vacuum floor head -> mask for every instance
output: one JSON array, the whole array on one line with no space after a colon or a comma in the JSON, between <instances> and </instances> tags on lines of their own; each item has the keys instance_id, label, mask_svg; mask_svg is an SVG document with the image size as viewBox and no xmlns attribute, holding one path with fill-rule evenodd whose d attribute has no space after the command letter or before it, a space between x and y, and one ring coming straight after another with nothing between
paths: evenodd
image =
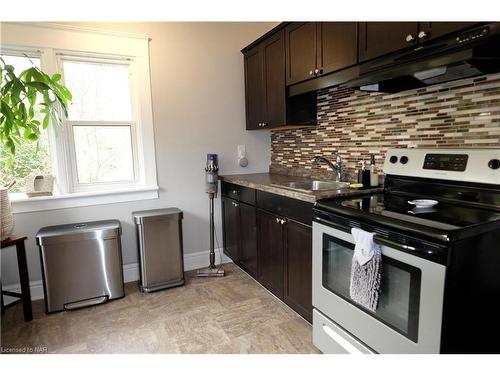
<instances>
[{"instance_id":1,"label":"vacuum floor head","mask_svg":"<svg viewBox=\"0 0 500 375\"><path fill-rule=\"evenodd\" d=\"M200 277L222 277L226 275L222 266L217 266L219 267L211 268L209 267L202 269L197 270L197 276Z\"/></svg>"}]
</instances>

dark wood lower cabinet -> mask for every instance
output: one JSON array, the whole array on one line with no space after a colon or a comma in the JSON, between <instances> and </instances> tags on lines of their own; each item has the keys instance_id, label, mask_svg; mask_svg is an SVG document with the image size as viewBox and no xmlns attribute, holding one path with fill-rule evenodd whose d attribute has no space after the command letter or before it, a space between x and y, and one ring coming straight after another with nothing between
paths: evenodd
<instances>
[{"instance_id":1,"label":"dark wood lower cabinet","mask_svg":"<svg viewBox=\"0 0 500 375\"><path fill-rule=\"evenodd\" d=\"M242 203L238 204L240 209L239 215L240 213L240 254L239 258L240 266L255 279L257 277L258 267L257 240L257 228L256 207Z\"/></svg>"},{"instance_id":2,"label":"dark wood lower cabinet","mask_svg":"<svg viewBox=\"0 0 500 375\"><path fill-rule=\"evenodd\" d=\"M259 270L258 281L275 295L286 303L298 313L312 323L312 227L279 217L264 211L257 210L259 244L258 248L259 262Z\"/></svg>"},{"instance_id":3,"label":"dark wood lower cabinet","mask_svg":"<svg viewBox=\"0 0 500 375\"><path fill-rule=\"evenodd\" d=\"M298 313L310 322L312 321L312 232L310 217L306 212L309 207L305 207L303 202L297 201L272 194L259 194L260 198L256 200L256 206L230 198L227 194L237 189L229 189L232 185L222 182L222 213L224 252L236 264L254 278L273 294L282 300ZM309 224L300 223L301 220ZM278 211L280 215L273 214Z\"/></svg>"},{"instance_id":4,"label":"dark wood lower cabinet","mask_svg":"<svg viewBox=\"0 0 500 375\"><path fill-rule=\"evenodd\" d=\"M285 280L284 301L302 316L310 322L312 322L312 228L303 224L297 223L293 221L288 221L285 225L285 249L284 256L285 268L284 270Z\"/></svg>"},{"instance_id":5,"label":"dark wood lower cabinet","mask_svg":"<svg viewBox=\"0 0 500 375\"><path fill-rule=\"evenodd\" d=\"M240 236L239 213L238 203L232 199L226 197L222 197L221 201L223 216L222 214L223 236L223 253L236 263L239 261L239 248Z\"/></svg>"},{"instance_id":6,"label":"dark wood lower cabinet","mask_svg":"<svg viewBox=\"0 0 500 375\"><path fill-rule=\"evenodd\" d=\"M264 211L258 210L257 214L258 230L258 250L259 264L258 281L280 299L283 299L284 294L284 253L283 226L276 216Z\"/></svg>"}]
</instances>

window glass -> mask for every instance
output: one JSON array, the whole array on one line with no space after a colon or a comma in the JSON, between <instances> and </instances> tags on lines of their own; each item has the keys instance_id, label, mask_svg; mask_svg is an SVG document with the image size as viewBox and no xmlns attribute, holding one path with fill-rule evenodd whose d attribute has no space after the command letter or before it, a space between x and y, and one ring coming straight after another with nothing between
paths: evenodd
<instances>
[{"instance_id":1,"label":"window glass","mask_svg":"<svg viewBox=\"0 0 500 375\"><path fill-rule=\"evenodd\" d=\"M129 76L128 65L122 65L88 62L65 60L63 65L65 80L65 84L72 93L73 97L73 102L69 108L69 120L82 121L131 121L132 117Z\"/></svg>"},{"instance_id":2,"label":"window glass","mask_svg":"<svg viewBox=\"0 0 500 375\"><path fill-rule=\"evenodd\" d=\"M73 130L75 145L78 180L80 184L126 181L134 180L134 175L132 151L131 130L129 126L73 126Z\"/></svg>"}]
</instances>

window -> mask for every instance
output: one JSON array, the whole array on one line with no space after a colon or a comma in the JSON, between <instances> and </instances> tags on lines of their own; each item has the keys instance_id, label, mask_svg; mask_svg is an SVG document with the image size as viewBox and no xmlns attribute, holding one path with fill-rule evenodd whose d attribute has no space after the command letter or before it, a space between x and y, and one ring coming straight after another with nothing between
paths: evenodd
<instances>
[{"instance_id":1,"label":"window","mask_svg":"<svg viewBox=\"0 0 500 375\"><path fill-rule=\"evenodd\" d=\"M140 35L104 33L100 31L48 24L24 24L6 23L2 28L1 56L18 70L23 70L33 63L48 74L61 73L63 83L72 91L73 99L61 127L50 126L37 145L27 143L18 147L13 161L16 167L6 174L8 159L7 150L0 150L1 184L5 183L13 178L17 179L16 192L11 195L14 212L23 212L158 198L150 85L148 37ZM52 197L27 198L23 181L30 174L50 174L54 176L54 193Z\"/></svg>"},{"instance_id":2,"label":"window","mask_svg":"<svg viewBox=\"0 0 500 375\"><path fill-rule=\"evenodd\" d=\"M128 61L116 61L108 59L102 59L66 56L62 55L60 59L60 63L65 84L72 93L73 99L68 111L68 117L65 121L70 135L70 151L73 162L71 166L72 186L74 191L83 191L91 189L96 189L107 184L126 183L136 183L136 172L137 166L135 140L136 123L132 106L132 98L130 80L130 67Z\"/></svg>"},{"instance_id":3,"label":"window","mask_svg":"<svg viewBox=\"0 0 500 375\"><path fill-rule=\"evenodd\" d=\"M37 143L25 142L17 146L17 151L14 158L8 150L2 147L0 149L0 186L6 185L13 180L17 181L12 190L14 192L22 192L27 190L25 182L27 177L31 174L51 174L51 158L49 148L48 136L46 131L43 131ZM5 63L13 66L16 74L22 73L21 72L34 66L40 68L40 57L32 52L28 51L2 50L1 57Z\"/></svg>"}]
</instances>

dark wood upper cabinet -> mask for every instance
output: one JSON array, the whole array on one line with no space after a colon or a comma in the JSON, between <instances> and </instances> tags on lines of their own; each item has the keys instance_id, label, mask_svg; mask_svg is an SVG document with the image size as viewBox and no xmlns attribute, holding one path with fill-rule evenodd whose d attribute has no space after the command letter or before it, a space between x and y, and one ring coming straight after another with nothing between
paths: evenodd
<instances>
[{"instance_id":1,"label":"dark wood upper cabinet","mask_svg":"<svg viewBox=\"0 0 500 375\"><path fill-rule=\"evenodd\" d=\"M251 130L260 128L264 118L264 77L263 54L262 48L259 46L245 53L244 57L245 79L245 96L246 118L246 129Z\"/></svg>"},{"instance_id":2,"label":"dark wood upper cabinet","mask_svg":"<svg viewBox=\"0 0 500 375\"><path fill-rule=\"evenodd\" d=\"M246 129L249 130L267 128L285 125L286 121L285 50L284 31L281 30L263 41L261 43L244 53L245 79L246 121Z\"/></svg>"},{"instance_id":3,"label":"dark wood upper cabinet","mask_svg":"<svg viewBox=\"0 0 500 375\"><path fill-rule=\"evenodd\" d=\"M317 30L316 23L312 22L307 22L303 23L292 23L285 29L286 37L286 48L287 58L286 81L287 85L299 82L308 79L313 78L316 67L317 49Z\"/></svg>"},{"instance_id":4,"label":"dark wood upper cabinet","mask_svg":"<svg viewBox=\"0 0 500 375\"><path fill-rule=\"evenodd\" d=\"M417 42L418 26L418 22L359 22L359 62L361 62L381 56L404 48L414 46Z\"/></svg>"},{"instance_id":5,"label":"dark wood upper cabinet","mask_svg":"<svg viewBox=\"0 0 500 375\"><path fill-rule=\"evenodd\" d=\"M284 226L279 222L279 218L262 210L257 210L258 236L258 248L259 268L257 280L277 297L283 300L284 294L284 251L283 230Z\"/></svg>"},{"instance_id":6,"label":"dark wood upper cabinet","mask_svg":"<svg viewBox=\"0 0 500 375\"><path fill-rule=\"evenodd\" d=\"M285 283L284 301L302 316L312 323L312 227L289 220L285 226L285 269L284 273L286 278Z\"/></svg>"},{"instance_id":7,"label":"dark wood upper cabinet","mask_svg":"<svg viewBox=\"0 0 500 375\"><path fill-rule=\"evenodd\" d=\"M417 36L420 43L421 42L440 37L444 35L459 31L478 24L473 22L420 22Z\"/></svg>"},{"instance_id":8,"label":"dark wood upper cabinet","mask_svg":"<svg viewBox=\"0 0 500 375\"><path fill-rule=\"evenodd\" d=\"M286 95L285 72L285 49L284 32L280 31L264 42L262 46L264 62L264 122L267 127L274 127L286 124Z\"/></svg>"},{"instance_id":9,"label":"dark wood upper cabinet","mask_svg":"<svg viewBox=\"0 0 500 375\"><path fill-rule=\"evenodd\" d=\"M239 203L227 197L221 197L223 216L222 214L223 236L223 253L235 262L239 261L240 226L239 223L239 209L238 207Z\"/></svg>"},{"instance_id":10,"label":"dark wood upper cabinet","mask_svg":"<svg viewBox=\"0 0 500 375\"><path fill-rule=\"evenodd\" d=\"M306 23L291 23L285 30L287 66L287 85L291 85L303 81L347 67L356 64L358 51L357 44L357 22L308 22Z\"/></svg>"},{"instance_id":11,"label":"dark wood upper cabinet","mask_svg":"<svg viewBox=\"0 0 500 375\"><path fill-rule=\"evenodd\" d=\"M356 22L319 22L317 25L317 36L318 40L317 55L317 66L319 70L318 74L327 74L347 67L357 63L358 49L358 28Z\"/></svg>"},{"instance_id":12,"label":"dark wood upper cabinet","mask_svg":"<svg viewBox=\"0 0 500 375\"><path fill-rule=\"evenodd\" d=\"M257 230L256 207L242 203L239 204L240 212L240 254L239 258L240 266L253 277L257 278L258 265L257 244Z\"/></svg>"}]
</instances>

